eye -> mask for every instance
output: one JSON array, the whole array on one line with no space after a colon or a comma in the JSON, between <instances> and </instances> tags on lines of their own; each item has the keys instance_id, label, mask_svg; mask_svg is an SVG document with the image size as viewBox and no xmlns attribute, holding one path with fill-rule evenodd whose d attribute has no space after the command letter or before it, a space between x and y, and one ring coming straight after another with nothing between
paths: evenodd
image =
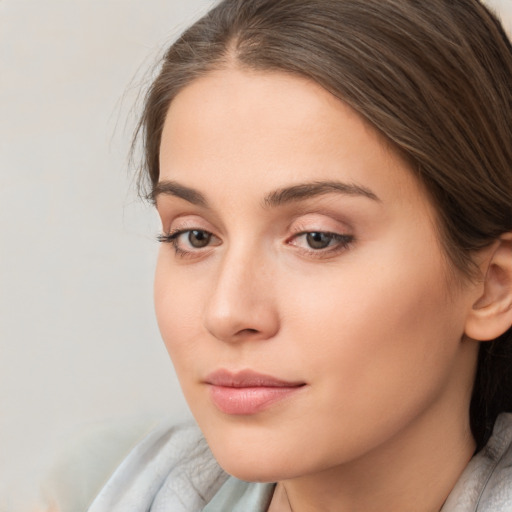
<instances>
[{"instance_id":1,"label":"eye","mask_svg":"<svg viewBox=\"0 0 512 512\"><path fill-rule=\"evenodd\" d=\"M177 255L182 256L191 255L196 252L200 252L200 250L209 246L219 245L220 241L211 233L205 230L195 229L185 229L181 230L176 230L170 233L159 235L157 238L159 242L168 243L172 245Z\"/></svg>"},{"instance_id":2,"label":"eye","mask_svg":"<svg viewBox=\"0 0 512 512\"><path fill-rule=\"evenodd\" d=\"M211 242L212 234L208 232L200 230L189 230L188 233L187 239L190 245L195 248L201 248L206 247Z\"/></svg>"},{"instance_id":3,"label":"eye","mask_svg":"<svg viewBox=\"0 0 512 512\"><path fill-rule=\"evenodd\" d=\"M346 250L352 241L353 242L354 237L350 235L318 231L312 231L310 232L303 232L294 236L289 243L309 253L315 253L318 255Z\"/></svg>"},{"instance_id":4,"label":"eye","mask_svg":"<svg viewBox=\"0 0 512 512\"><path fill-rule=\"evenodd\" d=\"M328 233L318 232L305 233L307 243L310 248L319 250L324 249L330 246L334 239L334 235Z\"/></svg>"}]
</instances>

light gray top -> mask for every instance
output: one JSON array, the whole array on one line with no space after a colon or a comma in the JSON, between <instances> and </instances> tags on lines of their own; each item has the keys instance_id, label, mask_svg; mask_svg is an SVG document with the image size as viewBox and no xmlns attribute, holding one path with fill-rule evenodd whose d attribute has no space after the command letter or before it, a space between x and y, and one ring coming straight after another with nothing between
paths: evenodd
<instances>
[{"instance_id":1,"label":"light gray top","mask_svg":"<svg viewBox=\"0 0 512 512\"><path fill-rule=\"evenodd\" d=\"M274 484L247 483L228 476L217 464L198 428L194 426L165 426L152 431L129 454L113 474L89 507L88 512L266 512L274 489ZM492 437L486 447L473 457L442 508L442 512L497 512L512 511L512 414L502 414L497 420ZM74 510L61 512L79 512Z\"/></svg>"},{"instance_id":2,"label":"light gray top","mask_svg":"<svg viewBox=\"0 0 512 512\"><path fill-rule=\"evenodd\" d=\"M484 448L473 457L456 484L444 505L441 512L499 512L512 511L512 414L501 414L495 424L492 437Z\"/></svg>"}]
</instances>

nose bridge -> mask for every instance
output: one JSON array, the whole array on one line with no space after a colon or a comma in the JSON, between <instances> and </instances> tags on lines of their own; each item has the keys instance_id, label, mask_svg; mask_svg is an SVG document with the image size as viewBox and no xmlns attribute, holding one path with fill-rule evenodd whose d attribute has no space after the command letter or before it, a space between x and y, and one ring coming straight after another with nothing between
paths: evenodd
<instances>
[{"instance_id":1,"label":"nose bridge","mask_svg":"<svg viewBox=\"0 0 512 512\"><path fill-rule=\"evenodd\" d=\"M242 241L229 245L218 264L216 281L206 305L204 316L204 322L206 329L217 338L226 341L236 341L246 337L265 339L273 336L277 332L279 322L273 290L273 283L271 261L267 261L264 252L254 244Z\"/></svg>"}]
</instances>

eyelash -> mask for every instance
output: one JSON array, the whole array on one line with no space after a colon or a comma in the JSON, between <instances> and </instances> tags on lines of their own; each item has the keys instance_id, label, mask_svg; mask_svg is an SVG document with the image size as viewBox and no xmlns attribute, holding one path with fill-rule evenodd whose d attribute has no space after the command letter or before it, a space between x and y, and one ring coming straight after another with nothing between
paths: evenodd
<instances>
[{"instance_id":1,"label":"eyelash","mask_svg":"<svg viewBox=\"0 0 512 512\"><path fill-rule=\"evenodd\" d=\"M333 244L324 248L316 249L311 248L307 249L303 248L298 248L305 253L320 258L337 254L346 250L350 247L354 240L353 235L342 234L325 231L316 231L302 231L293 235L290 240L296 240L302 237L306 237L309 235L322 235L329 238L329 245L332 241ZM289 242L290 246L295 244Z\"/></svg>"},{"instance_id":2,"label":"eyelash","mask_svg":"<svg viewBox=\"0 0 512 512\"><path fill-rule=\"evenodd\" d=\"M204 233L213 237L213 234L205 230L199 229L190 228L188 229L177 229L172 231L168 233L161 234L157 236L157 241L160 243L170 244L173 248L177 256L183 258L190 257L194 257L196 252L201 249L193 250L186 250L182 249L179 245L178 240L181 235L195 231L199 232Z\"/></svg>"},{"instance_id":3,"label":"eyelash","mask_svg":"<svg viewBox=\"0 0 512 512\"><path fill-rule=\"evenodd\" d=\"M294 234L289 240L295 240L308 235L320 234L330 238L330 242L334 242L334 245L319 249L308 249L297 247L302 253L319 258L338 253L348 249L354 241L354 237L351 235L328 232L319 230L317 231L301 231ZM216 237L211 232L201 229L187 228L189 229L179 229L166 233L157 235L157 241L160 243L170 244L174 249L176 256L181 258L192 257L196 257L202 248L198 248L190 250L186 250L180 247L178 241L180 236L195 231L205 234L212 237ZM296 245L289 242L286 242L290 245ZM209 243L206 247L212 247Z\"/></svg>"}]
</instances>

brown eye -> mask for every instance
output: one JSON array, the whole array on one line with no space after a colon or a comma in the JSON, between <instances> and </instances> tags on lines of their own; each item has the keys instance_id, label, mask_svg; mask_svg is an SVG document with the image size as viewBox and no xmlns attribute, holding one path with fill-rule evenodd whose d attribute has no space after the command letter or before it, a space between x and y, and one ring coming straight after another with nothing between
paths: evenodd
<instances>
[{"instance_id":1,"label":"brown eye","mask_svg":"<svg viewBox=\"0 0 512 512\"><path fill-rule=\"evenodd\" d=\"M327 248L331 243L334 237L331 234L322 232L311 232L306 234L306 238L307 244L313 249L318 249L316 250Z\"/></svg>"},{"instance_id":2,"label":"brown eye","mask_svg":"<svg viewBox=\"0 0 512 512\"><path fill-rule=\"evenodd\" d=\"M197 230L190 230L188 236L188 240L191 246L195 248L202 248L207 246L210 242L212 234L205 231Z\"/></svg>"}]
</instances>

